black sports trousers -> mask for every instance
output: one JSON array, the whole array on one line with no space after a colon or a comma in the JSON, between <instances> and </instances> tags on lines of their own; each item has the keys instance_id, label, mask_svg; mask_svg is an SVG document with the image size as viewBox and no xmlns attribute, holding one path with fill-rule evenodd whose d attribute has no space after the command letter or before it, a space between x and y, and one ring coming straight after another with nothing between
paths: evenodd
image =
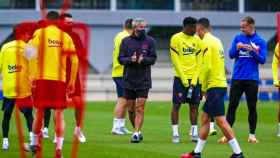
<instances>
[{"instance_id":1,"label":"black sports trousers","mask_svg":"<svg viewBox=\"0 0 280 158\"><path fill-rule=\"evenodd\" d=\"M236 111L238 107L240 99L243 93L245 93L247 104L248 109L249 111L248 120L249 124L250 134L255 134L257 123L257 108L256 110L258 95L258 81L252 80L232 80L230 91L229 105L226 117L230 125L233 126L235 119Z\"/></svg>"}]
</instances>

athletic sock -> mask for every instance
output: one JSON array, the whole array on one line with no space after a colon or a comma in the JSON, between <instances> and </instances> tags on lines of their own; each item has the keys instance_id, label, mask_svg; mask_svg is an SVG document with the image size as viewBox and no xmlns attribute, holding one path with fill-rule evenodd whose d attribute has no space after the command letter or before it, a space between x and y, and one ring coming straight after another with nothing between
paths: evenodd
<instances>
[{"instance_id":1,"label":"athletic sock","mask_svg":"<svg viewBox=\"0 0 280 158\"><path fill-rule=\"evenodd\" d=\"M125 119L119 119L120 126L118 127L125 127Z\"/></svg>"},{"instance_id":2,"label":"athletic sock","mask_svg":"<svg viewBox=\"0 0 280 158\"><path fill-rule=\"evenodd\" d=\"M198 126L197 125L193 125L191 126L192 136L197 136L198 134Z\"/></svg>"},{"instance_id":3,"label":"athletic sock","mask_svg":"<svg viewBox=\"0 0 280 158\"><path fill-rule=\"evenodd\" d=\"M214 122L210 122L210 131L215 129L215 125Z\"/></svg>"},{"instance_id":4,"label":"athletic sock","mask_svg":"<svg viewBox=\"0 0 280 158\"><path fill-rule=\"evenodd\" d=\"M62 137L56 137L57 142L56 145L56 150L62 150L64 138Z\"/></svg>"},{"instance_id":5,"label":"athletic sock","mask_svg":"<svg viewBox=\"0 0 280 158\"><path fill-rule=\"evenodd\" d=\"M235 154L240 154L242 152L237 140L235 139L237 138L234 138L232 139L228 142L232 149Z\"/></svg>"},{"instance_id":6,"label":"athletic sock","mask_svg":"<svg viewBox=\"0 0 280 158\"><path fill-rule=\"evenodd\" d=\"M179 136L178 128L179 128L178 124L174 125L172 125L173 135L174 136Z\"/></svg>"},{"instance_id":7,"label":"athletic sock","mask_svg":"<svg viewBox=\"0 0 280 158\"><path fill-rule=\"evenodd\" d=\"M194 151L196 153L201 153L206 143L206 140L203 140L199 138L195 148Z\"/></svg>"},{"instance_id":8,"label":"athletic sock","mask_svg":"<svg viewBox=\"0 0 280 158\"><path fill-rule=\"evenodd\" d=\"M38 138L39 139L38 135L34 134L33 135L30 141L31 141L30 144L30 145L34 145L32 146L37 145L38 145L38 140L39 142Z\"/></svg>"},{"instance_id":9,"label":"athletic sock","mask_svg":"<svg viewBox=\"0 0 280 158\"><path fill-rule=\"evenodd\" d=\"M254 134L249 134L249 138L255 138L257 136Z\"/></svg>"},{"instance_id":10,"label":"athletic sock","mask_svg":"<svg viewBox=\"0 0 280 158\"><path fill-rule=\"evenodd\" d=\"M119 119L115 118L113 120L113 129L117 129L118 125L118 120Z\"/></svg>"}]
</instances>

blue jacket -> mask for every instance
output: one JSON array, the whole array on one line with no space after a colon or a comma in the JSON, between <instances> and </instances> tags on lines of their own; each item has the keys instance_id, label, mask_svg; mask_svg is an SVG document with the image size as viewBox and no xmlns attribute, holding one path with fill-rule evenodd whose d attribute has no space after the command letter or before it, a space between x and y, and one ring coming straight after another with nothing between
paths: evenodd
<instances>
[{"instance_id":1,"label":"blue jacket","mask_svg":"<svg viewBox=\"0 0 280 158\"><path fill-rule=\"evenodd\" d=\"M153 38L147 35L142 39L139 39L133 35L130 36L123 39L120 48L120 53L118 59L121 65L124 65L123 82L124 80L124 88L133 90L140 89L148 89L152 87L151 74L151 67L155 62L157 57L156 53L155 42ZM141 54L143 55L143 59L141 63L140 64L132 62L131 57L134 53L135 51L138 59Z\"/></svg>"},{"instance_id":2,"label":"blue jacket","mask_svg":"<svg viewBox=\"0 0 280 158\"><path fill-rule=\"evenodd\" d=\"M257 33L254 34L249 36L242 33L235 36L235 37L232 43L231 50L230 48L229 55L231 59L235 59L234 63L234 67L232 79L235 80L254 80L258 81L259 79L259 64L263 64L266 62L267 48L266 41L261 38ZM241 42L244 44L255 45L259 47L259 51L258 52L252 51L247 51L243 49L237 50L237 43L238 43Z\"/></svg>"}]
</instances>

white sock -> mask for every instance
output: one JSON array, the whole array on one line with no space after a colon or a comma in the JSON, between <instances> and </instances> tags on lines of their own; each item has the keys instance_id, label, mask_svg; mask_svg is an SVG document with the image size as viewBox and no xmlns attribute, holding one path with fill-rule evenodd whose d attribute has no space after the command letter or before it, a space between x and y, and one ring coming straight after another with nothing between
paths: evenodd
<instances>
[{"instance_id":1,"label":"white sock","mask_svg":"<svg viewBox=\"0 0 280 158\"><path fill-rule=\"evenodd\" d=\"M33 132L29 132L29 136L30 144L32 142L33 136Z\"/></svg>"},{"instance_id":2,"label":"white sock","mask_svg":"<svg viewBox=\"0 0 280 158\"><path fill-rule=\"evenodd\" d=\"M249 138L255 138L257 136L254 134L249 134Z\"/></svg>"},{"instance_id":3,"label":"white sock","mask_svg":"<svg viewBox=\"0 0 280 158\"><path fill-rule=\"evenodd\" d=\"M206 140L201 140L203 139L198 138L198 141L194 150L195 153L201 153L206 143Z\"/></svg>"},{"instance_id":4,"label":"white sock","mask_svg":"<svg viewBox=\"0 0 280 158\"><path fill-rule=\"evenodd\" d=\"M198 126L196 125L192 125L191 128L192 132L192 136L197 136L198 134Z\"/></svg>"},{"instance_id":5,"label":"white sock","mask_svg":"<svg viewBox=\"0 0 280 158\"><path fill-rule=\"evenodd\" d=\"M119 119L120 126L118 127L125 127L125 119Z\"/></svg>"},{"instance_id":6,"label":"white sock","mask_svg":"<svg viewBox=\"0 0 280 158\"><path fill-rule=\"evenodd\" d=\"M3 142L8 142L8 138L3 138Z\"/></svg>"},{"instance_id":7,"label":"white sock","mask_svg":"<svg viewBox=\"0 0 280 158\"><path fill-rule=\"evenodd\" d=\"M240 154L242 152L237 140L235 139L237 138L234 138L228 142L232 149L235 154Z\"/></svg>"},{"instance_id":8,"label":"white sock","mask_svg":"<svg viewBox=\"0 0 280 158\"><path fill-rule=\"evenodd\" d=\"M56 137L56 142L57 140L56 145L56 149L58 150L62 150L64 138L62 137Z\"/></svg>"},{"instance_id":9,"label":"white sock","mask_svg":"<svg viewBox=\"0 0 280 158\"><path fill-rule=\"evenodd\" d=\"M38 135L34 134L33 133L32 139L31 137L30 142L31 140L30 145L38 145L38 137L39 139Z\"/></svg>"},{"instance_id":10,"label":"white sock","mask_svg":"<svg viewBox=\"0 0 280 158\"><path fill-rule=\"evenodd\" d=\"M45 127L43 129L44 133L46 130L48 133L48 129L49 128Z\"/></svg>"},{"instance_id":11,"label":"white sock","mask_svg":"<svg viewBox=\"0 0 280 158\"><path fill-rule=\"evenodd\" d=\"M118 120L119 119L115 118L113 120L113 129L116 129L118 126Z\"/></svg>"},{"instance_id":12,"label":"white sock","mask_svg":"<svg viewBox=\"0 0 280 158\"><path fill-rule=\"evenodd\" d=\"M210 122L210 130L214 130L215 128L215 123L214 122Z\"/></svg>"},{"instance_id":13,"label":"white sock","mask_svg":"<svg viewBox=\"0 0 280 158\"><path fill-rule=\"evenodd\" d=\"M172 125L173 135L174 136L179 136L178 128L179 128L178 124L174 125Z\"/></svg>"}]
</instances>

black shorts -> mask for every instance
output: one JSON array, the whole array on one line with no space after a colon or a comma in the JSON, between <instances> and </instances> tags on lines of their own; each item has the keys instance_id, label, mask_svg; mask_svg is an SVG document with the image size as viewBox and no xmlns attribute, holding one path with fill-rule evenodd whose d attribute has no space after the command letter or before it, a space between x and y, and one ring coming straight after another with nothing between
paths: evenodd
<instances>
[{"instance_id":1,"label":"black shorts","mask_svg":"<svg viewBox=\"0 0 280 158\"><path fill-rule=\"evenodd\" d=\"M123 78L121 77L113 77L113 81L114 81L116 86L116 90L118 98L123 97L124 97L124 89L123 84L124 86L123 82Z\"/></svg>"},{"instance_id":2,"label":"black shorts","mask_svg":"<svg viewBox=\"0 0 280 158\"><path fill-rule=\"evenodd\" d=\"M224 100L227 90L227 88L209 88L211 89L207 90L207 98L203 108L203 111L212 117L223 116L225 115L225 111Z\"/></svg>"},{"instance_id":3,"label":"black shorts","mask_svg":"<svg viewBox=\"0 0 280 158\"><path fill-rule=\"evenodd\" d=\"M2 104L2 109L0 110L4 111L8 110L9 111L13 111L15 104L18 103L18 100L14 98L5 98L4 96ZM32 102L27 101L29 102L23 101L25 102L21 102L25 104L23 105L16 105L20 107L21 108L19 108L21 112L26 113L31 112L32 114L32 105L28 105ZM30 98L31 97L26 97L28 98L19 99L19 101L26 100Z\"/></svg>"},{"instance_id":4,"label":"black shorts","mask_svg":"<svg viewBox=\"0 0 280 158\"><path fill-rule=\"evenodd\" d=\"M129 100L134 100L138 98L148 98L149 89L138 89L134 90L130 89L124 89L124 97Z\"/></svg>"},{"instance_id":5,"label":"black shorts","mask_svg":"<svg viewBox=\"0 0 280 158\"><path fill-rule=\"evenodd\" d=\"M192 105L199 105L200 103L200 96L201 86L199 85L195 86L192 92L192 95L190 99L188 98L187 97L188 92L190 87L185 87L182 83L180 79L181 78L176 77L174 78L173 87L173 100L172 98L173 104L177 104L176 105L184 103L188 103Z\"/></svg>"}]
</instances>

